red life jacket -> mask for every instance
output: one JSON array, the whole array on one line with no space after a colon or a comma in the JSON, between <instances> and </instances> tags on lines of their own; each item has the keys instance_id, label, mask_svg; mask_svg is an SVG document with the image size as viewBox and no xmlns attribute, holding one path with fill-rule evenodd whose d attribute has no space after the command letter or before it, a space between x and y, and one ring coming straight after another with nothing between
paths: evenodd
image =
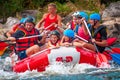
<instances>
[{"instance_id":1,"label":"red life jacket","mask_svg":"<svg viewBox=\"0 0 120 80\"><path fill-rule=\"evenodd\" d=\"M101 37L100 33L97 33L95 39L97 41L101 42Z\"/></svg>"},{"instance_id":2,"label":"red life jacket","mask_svg":"<svg viewBox=\"0 0 120 80\"><path fill-rule=\"evenodd\" d=\"M60 40L59 40L54 44L50 41L52 44L52 45L57 46L55 45L60 44ZM50 45L47 46L50 47Z\"/></svg>"},{"instance_id":3,"label":"red life jacket","mask_svg":"<svg viewBox=\"0 0 120 80\"><path fill-rule=\"evenodd\" d=\"M30 47L38 43L37 39L38 41L38 37L34 37L36 38L29 38L25 39L17 40L16 47L16 51L19 52L25 50ZM39 33L35 28L31 29L33 30L29 32L27 31L22 27L21 27L17 30L20 30L24 32L25 33L24 37L35 35L38 35Z\"/></svg>"},{"instance_id":4,"label":"red life jacket","mask_svg":"<svg viewBox=\"0 0 120 80\"><path fill-rule=\"evenodd\" d=\"M14 32L19 28L20 24L16 24L13 26L13 30Z\"/></svg>"},{"instance_id":5,"label":"red life jacket","mask_svg":"<svg viewBox=\"0 0 120 80\"><path fill-rule=\"evenodd\" d=\"M101 39L101 35L100 30L104 29L105 27L104 26L100 26L97 30L95 30L94 34L92 30L92 35L94 39L95 37L95 40L101 42L102 40Z\"/></svg>"},{"instance_id":6,"label":"red life jacket","mask_svg":"<svg viewBox=\"0 0 120 80\"><path fill-rule=\"evenodd\" d=\"M58 21L57 19L57 15L56 13L55 18L51 19L49 18L50 16L50 14L48 14L45 20L44 28L46 28L53 23L56 23L57 25ZM50 31L55 30L56 30L55 26L52 26L46 30L52 30Z\"/></svg>"},{"instance_id":7,"label":"red life jacket","mask_svg":"<svg viewBox=\"0 0 120 80\"><path fill-rule=\"evenodd\" d=\"M71 28L73 31L75 29L75 25L73 21L70 22Z\"/></svg>"}]
</instances>

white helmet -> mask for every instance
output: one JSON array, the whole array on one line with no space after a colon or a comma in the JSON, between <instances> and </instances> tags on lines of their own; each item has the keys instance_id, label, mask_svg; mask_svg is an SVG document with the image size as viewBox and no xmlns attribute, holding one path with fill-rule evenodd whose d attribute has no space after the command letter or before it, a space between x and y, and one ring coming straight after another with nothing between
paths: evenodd
<instances>
[{"instance_id":1,"label":"white helmet","mask_svg":"<svg viewBox=\"0 0 120 80\"><path fill-rule=\"evenodd\" d=\"M75 12L71 15L73 16L75 16L79 15L79 14L78 10L77 12Z\"/></svg>"}]
</instances>

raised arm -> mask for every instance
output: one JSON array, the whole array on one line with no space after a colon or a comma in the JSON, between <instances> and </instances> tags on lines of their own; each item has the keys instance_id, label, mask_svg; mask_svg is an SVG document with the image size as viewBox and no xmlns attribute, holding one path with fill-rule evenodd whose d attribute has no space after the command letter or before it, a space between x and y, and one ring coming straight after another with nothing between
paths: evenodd
<instances>
[{"instance_id":1,"label":"raised arm","mask_svg":"<svg viewBox=\"0 0 120 80\"><path fill-rule=\"evenodd\" d=\"M42 18L36 25L35 27L38 28L40 28L42 23L43 23L48 13L45 13Z\"/></svg>"}]
</instances>

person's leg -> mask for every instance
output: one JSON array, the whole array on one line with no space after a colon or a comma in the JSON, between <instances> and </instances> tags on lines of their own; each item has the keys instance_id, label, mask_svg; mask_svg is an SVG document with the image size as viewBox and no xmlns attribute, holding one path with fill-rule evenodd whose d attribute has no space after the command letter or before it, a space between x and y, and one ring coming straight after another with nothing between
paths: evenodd
<instances>
[{"instance_id":1,"label":"person's leg","mask_svg":"<svg viewBox=\"0 0 120 80\"><path fill-rule=\"evenodd\" d=\"M29 56L36 53L40 51L40 47L37 45L33 45L35 46L32 46L26 50L27 57L28 56Z\"/></svg>"}]
</instances>

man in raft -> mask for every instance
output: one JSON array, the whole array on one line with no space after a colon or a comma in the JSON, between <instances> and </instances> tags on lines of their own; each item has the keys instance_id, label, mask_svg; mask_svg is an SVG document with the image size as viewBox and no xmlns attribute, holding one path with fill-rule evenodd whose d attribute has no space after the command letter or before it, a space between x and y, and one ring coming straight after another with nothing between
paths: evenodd
<instances>
[{"instance_id":1,"label":"man in raft","mask_svg":"<svg viewBox=\"0 0 120 80\"><path fill-rule=\"evenodd\" d=\"M43 15L42 19L39 21L36 26L37 29L39 29L41 26L43 24L43 31L44 29L52 31L52 30L56 30L57 29L61 33L63 32L59 27L62 27L61 21L62 20L61 18L60 15L57 14L57 8L56 8L56 4L53 3L48 4L48 13L46 13ZM44 24L43 23L44 23Z\"/></svg>"},{"instance_id":2,"label":"man in raft","mask_svg":"<svg viewBox=\"0 0 120 80\"><path fill-rule=\"evenodd\" d=\"M25 18L24 16L23 18L21 18L20 22L12 26L12 29L5 33L6 38L7 37L10 37L14 32L15 34L15 32L18 28L20 26L24 26Z\"/></svg>"},{"instance_id":3,"label":"man in raft","mask_svg":"<svg viewBox=\"0 0 120 80\"><path fill-rule=\"evenodd\" d=\"M94 13L90 15L90 21L89 22L91 25L89 32L90 31L92 35L92 39L93 40L89 39L90 43L83 43L85 44L81 46L91 50L96 51L96 49L94 45L92 44L95 43L96 44L98 51L102 53L104 51L105 47L107 44L107 35L106 28L104 26L100 25L100 21L101 19L100 14L96 13Z\"/></svg>"},{"instance_id":4,"label":"man in raft","mask_svg":"<svg viewBox=\"0 0 120 80\"><path fill-rule=\"evenodd\" d=\"M17 53L18 57L21 59L23 59L31 55L36 53L36 52L40 51L40 46L42 46L45 42L46 36L48 35L44 34L43 38L42 36L38 37L37 36L33 38L25 38L24 40L24 37L28 37L29 35L29 37L35 35L39 35L39 31L33 27L35 26L34 19L32 17L28 17L27 19L26 17L24 28L23 26L19 27L19 29L11 36L13 37L8 37L8 40L15 41L16 41L16 48L15 53ZM22 37L23 37L23 39L18 39ZM38 43L38 41L41 41L41 43Z\"/></svg>"}]
</instances>

